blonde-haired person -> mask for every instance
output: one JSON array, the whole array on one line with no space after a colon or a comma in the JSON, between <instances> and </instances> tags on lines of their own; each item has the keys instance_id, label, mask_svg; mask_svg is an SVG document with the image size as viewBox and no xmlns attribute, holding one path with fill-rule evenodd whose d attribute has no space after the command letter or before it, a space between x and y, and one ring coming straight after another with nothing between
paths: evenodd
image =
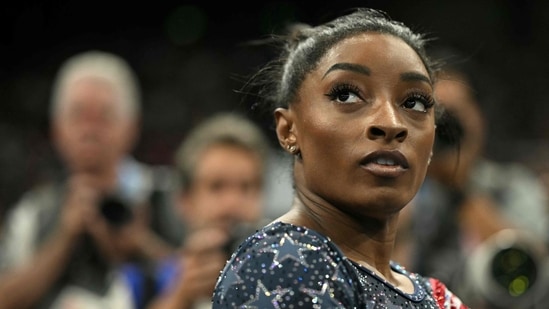
<instances>
[{"instance_id":1,"label":"blonde-haired person","mask_svg":"<svg viewBox=\"0 0 549 309\"><path fill-rule=\"evenodd\" d=\"M189 133L178 149L175 158L180 181L180 190L178 207L186 232L183 245L178 255L169 259L160 267L159 274L163 276L160 285L161 291L156 301L151 305L150 309L179 309L211 307L211 297L216 280L229 254L240 241L243 236L256 229L263 218L264 212L265 173L270 151L270 147L261 129L251 120L241 114L230 112L224 112L212 116L199 124Z\"/></svg>"},{"instance_id":2,"label":"blonde-haired person","mask_svg":"<svg viewBox=\"0 0 549 309\"><path fill-rule=\"evenodd\" d=\"M138 80L129 64L118 55L98 50L91 50L72 56L62 64L55 79L50 108L51 135L62 165L59 178L29 190L7 216L0 249L3 253L0 263L0 308L73 308L78 305L84 308L135 308L145 301L142 294L136 294L133 287L120 270L130 261L140 261L131 269L145 269L148 262L169 255L173 249L168 232L151 228L152 212L162 205L151 206L151 195L160 191L155 187L157 170L136 160L131 155L139 133L140 109L140 97Z\"/></svg>"}]
</instances>

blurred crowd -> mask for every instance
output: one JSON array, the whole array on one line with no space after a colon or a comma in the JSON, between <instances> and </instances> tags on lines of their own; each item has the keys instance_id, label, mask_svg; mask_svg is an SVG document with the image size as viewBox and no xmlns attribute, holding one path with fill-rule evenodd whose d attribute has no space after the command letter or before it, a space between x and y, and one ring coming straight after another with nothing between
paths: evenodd
<instances>
[{"instance_id":1,"label":"blurred crowd","mask_svg":"<svg viewBox=\"0 0 549 309\"><path fill-rule=\"evenodd\" d=\"M0 308L116 308L125 309L198 308L207 307L218 275L229 255L245 236L288 209L293 188L289 174L291 161L274 147L262 123L239 108L230 111L199 113L189 131L177 133L177 148L169 151L167 164L151 164L134 156L143 133L142 94L139 79L126 60L110 52L91 50L77 54L63 62L52 85L49 112L49 133L51 154L31 156L38 162L28 162L30 149L23 149L14 139L25 135L4 124L0 133L2 177L0 186ZM438 124L434 151L425 183L400 220L401 230L393 258L411 270L440 278L467 303L476 309L541 308L549 299L549 215L549 188L545 172L523 162L500 162L488 158L485 152L488 124L482 104L487 95L475 81L474 61L452 49L432 52L444 63L434 90L445 122ZM45 169L40 159L49 155L56 160ZM199 110L202 104L198 101L190 110ZM22 173L28 177L5 177ZM34 143L31 135L27 144Z\"/></svg>"},{"instance_id":2,"label":"blurred crowd","mask_svg":"<svg viewBox=\"0 0 549 309\"><path fill-rule=\"evenodd\" d=\"M278 164L283 161L272 149L269 141L260 127L245 115L237 111L217 113L188 134L173 157L172 165L152 165L141 162L132 155L141 131L141 93L137 77L125 59L108 52L92 50L71 57L59 69L52 92L50 111L51 142L60 163L53 175L27 188L3 213L0 238L0 308L198 308L212 293L216 278L230 252L247 233L256 229L266 216L276 211L265 208L266 187L290 190L283 178L266 178L268 169L279 169ZM282 195L271 198L281 205L286 204Z\"/></svg>"}]
</instances>

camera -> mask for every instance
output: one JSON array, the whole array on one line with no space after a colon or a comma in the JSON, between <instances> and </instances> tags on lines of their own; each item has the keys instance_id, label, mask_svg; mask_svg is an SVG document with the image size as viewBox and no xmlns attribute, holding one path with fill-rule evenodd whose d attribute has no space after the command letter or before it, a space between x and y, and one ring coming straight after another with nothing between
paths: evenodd
<instances>
[{"instance_id":1,"label":"camera","mask_svg":"<svg viewBox=\"0 0 549 309\"><path fill-rule=\"evenodd\" d=\"M119 227L124 225L130 222L133 217L132 208L128 205L126 201L120 197L116 195L106 195L100 200L99 205L100 213L112 227Z\"/></svg>"},{"instance_id":2,"label":"camera","mask_svg":"<svg viewBox=\"0 0 549 309\"><path fill-rule=\"evenodd\" d=\"M536 308L535 305L539 303L541 299L547 297L549 291L548 254L546 244L539 238L523 230L511 229L505 229L496 233L481 244L468 259L463 283L464 287L464 296L471 298L470 303L480 302L490 304L494 308Z\"/></svg>"}]
</instances>

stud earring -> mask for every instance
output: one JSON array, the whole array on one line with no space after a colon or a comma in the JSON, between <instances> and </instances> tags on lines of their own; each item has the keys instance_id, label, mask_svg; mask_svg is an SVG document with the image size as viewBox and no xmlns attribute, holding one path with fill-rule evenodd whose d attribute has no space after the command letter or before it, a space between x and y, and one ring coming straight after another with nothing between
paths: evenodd
<instances>
[{"instance_id":1,"label":"stud earring","mask_svg":"<svg viewBox=\"0 0 549 309\"><path fill-rule=\"evenodd\" d=\"M287 149L293 154L296 152L297 148L295 145L287 145Z\"/></svg>"}]
</instances>

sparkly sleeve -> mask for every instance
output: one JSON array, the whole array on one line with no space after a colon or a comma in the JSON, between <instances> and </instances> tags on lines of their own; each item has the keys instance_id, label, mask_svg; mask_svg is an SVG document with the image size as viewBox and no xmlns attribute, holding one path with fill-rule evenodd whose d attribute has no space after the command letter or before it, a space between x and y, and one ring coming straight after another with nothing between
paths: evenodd
<instances>
[{"instance_id":1,"label":"sparkly sleeve","mask_svg":"<svg viewBox=\"0 0 549 309\"><path fill-rule=\"evenodd\" d=\"M213 308L312 308L319 305L323 308L353 308L357 306L358 301L356 281L351 279L351 273L342 262L343 256L327 239L312 231L292 226L276 225L259 232L249 238L232 257L228 262L220 276L213 295Z\"/></svg>"}]
</instances>

